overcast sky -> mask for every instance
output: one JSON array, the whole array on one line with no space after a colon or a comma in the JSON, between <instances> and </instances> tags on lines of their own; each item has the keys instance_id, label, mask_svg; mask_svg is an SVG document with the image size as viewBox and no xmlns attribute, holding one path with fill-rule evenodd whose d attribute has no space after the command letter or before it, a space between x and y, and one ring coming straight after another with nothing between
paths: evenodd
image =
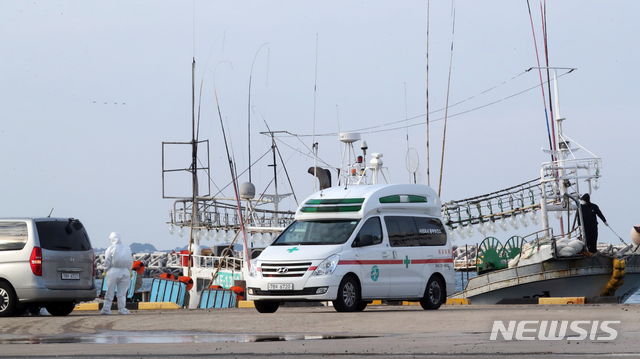
<instances>
[{"instance_id":1,"label":"overcast sky","mask_svg":"<svg viewBox=\"0 0 640 359\"><path fill-rule=\"evenodd\" d=\"M195 56L197 86L203 85L200 118L200 139L210 139L214 184L223 188L230 179L214 97L215 86L239 171L248 164L247 134L249 78L252 74L251 160L255 160L269 150L270 142L263 134L266 120L272 130L308 135L321 134L380 126L361 132L371 152L382 152L394 183L407 183L410 177L404 161L408 146L416 149L420 156L419 181L426 183L426 57L427 1L33 1L0 1L0 137L1 164L0 217L48 216L80 218L85 224L95 247L107 247L109 232L120 231L124 243L148 242L163 250L187 244L187 239L167 233L172 200L162 199L162 142L191 140L191 62ZM491 192L538 177L548 143L542 96L539 88L507 98L540 83L537 72L522 73L537 64L527 1L468 1L455 2L455 31L449 105L472 98L449 109L441 199L449 201ZM560 99L565 133L603 159L601 189L592 196L618 234L627 240L632 225L639 224L637 183L640 173L637 148L640 57L638 47L640 2L632 1L551 1L547 2L548 49L551 66L579 68L560 79ZM442 145L443 120L447 90L452 32L451 2L430 2L429 64L431 185L437 189ZM308 157L311 137L280 137L279 145L299 201L313 192L313 178L305 172L314 162ZM318 136L320 159L336 167L340 162L340 145L336 136ZM260 194L271 178L270 155L253 168L253 180ZM531 1L538 51L543 51L539 2ZM172 166L189 167L188 150L168 155ZM171 182L170 194L190 196L189 182ZM601 225L600 241L618 243L613 233ZM281 193L289 186L283 175L278 181ZM291 197L280 206L294 210L295 203ZM483 238L477 235L458 243L477 243ZM507 81L490 92L479 93Z\"/></svg>"}]
</instances>

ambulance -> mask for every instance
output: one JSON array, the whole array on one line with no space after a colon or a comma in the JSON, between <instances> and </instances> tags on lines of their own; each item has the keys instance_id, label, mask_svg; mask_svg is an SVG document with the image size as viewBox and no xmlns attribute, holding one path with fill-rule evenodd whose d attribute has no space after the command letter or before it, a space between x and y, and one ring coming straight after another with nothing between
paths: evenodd
<instances>
[{"instance_id":1,"label":"ambulance","mask_svg":"<svg viewBox=\"0 0 640 359\"><path fill-rule=\"evenodd\" d=\"M417 184L342 186L325 189L307 198L296 211L295 221L288 227L251 263L247 283L247 299L253 301L257 310L262 313L274 313L283 302L307 301L314 302L332 302L334 309L340 312L363 311L372 300L418 301L425 310L438 309L446 300L447 293L453 293L455 288L451 242L441 220L441 200L432 188Z\"/></svg>"}]
</instances>

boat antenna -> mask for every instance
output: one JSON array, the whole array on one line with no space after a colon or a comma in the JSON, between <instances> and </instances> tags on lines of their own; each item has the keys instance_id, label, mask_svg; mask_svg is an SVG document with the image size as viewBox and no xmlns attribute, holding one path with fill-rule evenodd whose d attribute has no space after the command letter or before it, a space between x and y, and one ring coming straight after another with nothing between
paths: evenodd
<instances>
[{"instance_id":1,"label":"boat antenna","mask_svg":"<svg viewBox=\"0 0 640 359\"><path fill-rule=\"evenodd\" d=\"M250 127L251 129L251 91L252 73L256 58L262 47L270 43L266 42L266 43L262 44L256 52L252 64L250 74L249 82L248 101L248 151L249 173L248 171L249 182L251 182L251 135L250 137L251 132Z\"/></svg>"},{"instance_id":2,"label":"boat antenna","mask_svg":"<svg viewBox=\"0 0 640 359\"><path fill-rule=\"evenodd\" d=\"M444 120L442 153L440 171L439 185L438 192L438 196L441 196L442 179L445 148L446 130L449 102L450 84L452 65L453 54L454 46L455 22L455 4L456 3L452 2L452 33L451 48L449 69L448 78L447 92L446 99Z\"/></svg>"},{"instance_id":3,"label":"boat antenna","mask_svg":"<svg viewBox=\"0 0 640 359\"><path fill-rule=\"evenodd\" d=\"M272 144L275 149L277 153L283 168L293 195L297 207L299 206L295 193L295 191L292 185L285 163L282 158L281 154L278 147L275 142L275 138L274 134L277 133L282 133L285 131L271 131L269 126L266 120L258 108L258 111L263 119L264 122L269 134L271 134L273 140L274 140ZM275 158L274 160L274 170L275 168ZM274 176L275 178L275 173ZM277 186L276 189L277 191Z\"/></svg>"},{"instance_id":4,"label":"boat antenna","mask_svg":"<svg viewBox=\"0 0 640 359\"><path fill-rule=\"evenodd\" d=\"M46 217L49 218L50 218L52 213L54 209L54 208L53 206L48 216Z\"/></svg>"},{"instance_id":5,"label":"boat antenna","mask_svg":"<svg viewBox=\"0 0 640 359\"><path fill-rule=\"evenodd\" d=\"M314 88L314 101L313 124L312 146L314 154L314 168L313 193L317 192L316 191L317 165L317 159L318 145L315 141L315 133L316 111L316 104L317 82L317 74L318 52L318 32L316 35L316 52L315 65Z\"/></svg>"},{"instance_id":6,"label":"boat antenna","mask_svg":"<svg viewBox=\"0 0 640 359\"><path fill-rule=\"evenodd\" d=\"M427 3L427 11L426 34L426 144L427 166L426 171L427 181L427 185L430 186L430 166L429 143L429 90L429 76L428 78L429 70L429 63L428 59L429 47L429 24L430 16L429 18L430 1L428 0Z\"/></svg>"}]
</instances>

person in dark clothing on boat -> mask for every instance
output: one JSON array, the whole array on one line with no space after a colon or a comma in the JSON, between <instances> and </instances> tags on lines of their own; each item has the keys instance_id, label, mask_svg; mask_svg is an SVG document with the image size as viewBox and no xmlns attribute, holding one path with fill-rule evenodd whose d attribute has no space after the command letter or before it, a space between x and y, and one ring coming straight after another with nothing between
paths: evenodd
<instances>
[{"instance_id":1,"label":"person in dark clothing on boat","mask_svg":"<svg viewBox=\"0 0 640 359\"><path fill-rule=\"evenodd\" d=\"M604 216L597 205L593 203L591 203L589 194L584 194L581 198L581 212L584 223L585 237L587 248L590 253L596 253L597 251L598 226L597 217L599 217L608 227L608 224Z\"/></svg>"}]
</instances>

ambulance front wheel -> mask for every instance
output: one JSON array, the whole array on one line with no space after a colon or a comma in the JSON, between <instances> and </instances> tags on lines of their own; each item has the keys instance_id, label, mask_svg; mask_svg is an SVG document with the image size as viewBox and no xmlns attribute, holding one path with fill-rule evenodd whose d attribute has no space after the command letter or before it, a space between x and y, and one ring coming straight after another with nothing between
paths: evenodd
<instances>
[{"instance_id":1,"label":"ambulance front wheel","mask_svg":"<svg viewBox=\"0 0 640 359\"><path fill-rule=\"evenodd\" d=\"M258 300L253 302L257 311L261 313L272 313L276 312L279 307L280 302L278 301L270 301Z\"/></svg>"},{"instance_id":2,"label":"ambulance front wheel","mask_svg":"<svg viewBox=\"0 0 640 359\"><path fill-rule=\"evenodd\" d=\"M422 308L426 310L436 310L444 303L446 295L445 290L444 284L440 278L436 276L432 276L429 280L426 287L424 297L420 301Z\"/></svg>"},{"instance_id":3,"label":"ambulance front wheel","mask_svg":"<svg viewBox=\"0 0 640 359\"><path fill-rule=\"evenodd\" d=\"M337 299L333 301L334 309L339 312L353 312L358 310L361 306L361 296L359 284L355 278L349 275L343 278L338 288L338 292Z\"/></svg>"}]
</instances>

